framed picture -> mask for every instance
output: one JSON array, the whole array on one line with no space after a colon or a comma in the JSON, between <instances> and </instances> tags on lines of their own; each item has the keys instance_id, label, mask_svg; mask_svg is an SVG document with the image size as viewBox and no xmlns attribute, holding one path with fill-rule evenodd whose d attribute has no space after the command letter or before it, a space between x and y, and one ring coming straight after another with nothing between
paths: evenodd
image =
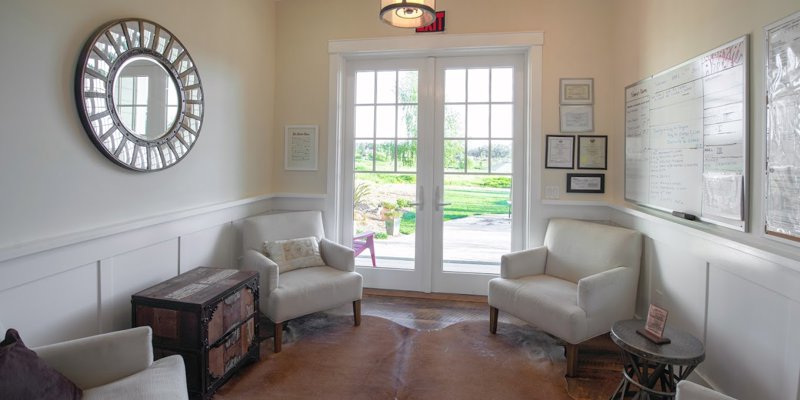
<instances>
[{"instance_id":1,"label":"framed picture","mask_svg":"<svg viewBox=\"0 0 800 400\"><path fill-rule=\"evenodd\" d=\"M571 193L604 193L604 174L589 174L567 173L567 187L566 192Z\"/></svg>"},{"instance_id":2,"label":"framed picture","mask_svg":"<svg viewBox=\"0 0 800 400\"><path fill-rule=\"evenodd\" d=\"M571 105L584 105L593 104L593 78L562 78L560 81L560 104Z\"/></svg>"},{"instance_id":3,"label":"framed picture","mask_svg":"<svg viewBox=\"0 0 800 400\"><path fill-rule=\"evenodd\" d=\"M646 321L644 327L637 329L637 332L651 341L657 344L666 344L671 342L671 340L663 336L665 329L668 312L667 310L650 303Z\"/></svg>"},{"instance_id":4,"label":"framed picture","mask_svg":"<svg viewBox=\"0 0 800 400\"><path fill-rule=\"evenodd\" d=\"M582 135L578 137L577 151L578 155L578 161L577 165L578 169L586 169L607 170L607 136L603 135Z\"/></svg>"},{"instance_id":5,"label":"framed picture","mask_svg":"<svg viewBox=\"0 0 800 400\"><path fill-rule=\"evenodd\" d=\"M560 105L560 131L564 133L570 133L589 132L593 131L593 105Z\"/></svg>"},{"instance_id":6,"label":"framed picture","mask_svg":"<svg viewBox=\"0 0 800 400\"><path fill-rule=\"evenodd\" d=\"M571 135L546 135L546 161L545 168L560 169L574 169L574 155L575 137Z\"/></svg>"},{"instance_id":7,"label":"framed picture","mask_svg":"<svg viewBox=\"0 0 800 400\"><path fill-rule=\"evenodd\" d=\"M318 169L317 161L318 157L318 126L314 125L288 125L285 129L285 150L284 159L285 163L284 168L288 170L313 171Z\"/></svg>"}]
</instances>

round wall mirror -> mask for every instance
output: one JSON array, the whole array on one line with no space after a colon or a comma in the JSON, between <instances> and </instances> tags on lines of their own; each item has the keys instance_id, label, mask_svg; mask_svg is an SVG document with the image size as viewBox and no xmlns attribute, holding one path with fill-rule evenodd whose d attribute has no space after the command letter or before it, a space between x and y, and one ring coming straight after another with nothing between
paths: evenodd
<instances>
[{"instance_id":1,"label":"round wall mirror","mask_svg":"<svg viewBox=\"0 0 800 400\"><path fill-rule=\"evenodd\" d=\"M81 54L76 74L76 100L83 125L95 146L107 157L120 166L137 171L155 171L170 167L185 157L198 138L203 119L203 92L196 66L181 42L162 26L150 21L139 19L125 19L110 22L102 26L87 42Z\"/></svg>"}]
</instances>

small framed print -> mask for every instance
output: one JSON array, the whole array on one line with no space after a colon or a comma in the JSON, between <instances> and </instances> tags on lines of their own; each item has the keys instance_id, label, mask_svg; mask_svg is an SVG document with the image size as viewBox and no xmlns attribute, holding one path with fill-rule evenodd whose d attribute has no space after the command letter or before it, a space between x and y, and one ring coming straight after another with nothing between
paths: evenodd
<instances>
[{"instance_id":1,"label":"small framed print","mask_svg":"<svg viewBox=\"0 0 800 400\"><path fill-rule=\"evenodd\" d=\"M567 184L566 193L604 193L604 174L589 174L567 173Z\"/></svg>"},{"instance_id":2,"label":"small framed print","mask_svg":"<svg viewBox=\"0 0 800 400\"><path fill-rule=\"evenodd\" d=\"M593 105L560 105L560 131L563 133L574 133L593 132Z\"/></svg>"},{"instance_id":3,"label":"small framed print","mask_svg":"<svg viewBox=\"0 0 800 400\"><path fill-rule=\"evenodd\" d=\"M546 161L545 168L558 169L574 169L574 155L575 137L570 135L546 135Z\"/></svg>"},{"instance_id":4,"label":"small framed print","mask_svg":"<svg viewBox=\"0 0 800 400\"><path fill-rule=\"evenodd\" d=\"M584 105L593 104L593 78L562 78L560 81L560 104L571 105Z\"/></svg>"},{"instance_id":5,"label":"small framed print","mask_svg":"<svg viewBox=\"0 0 800 400\"><path fill-rule=\"evenodd\" d=\"M607 136L601 135L582 135L578 137L577 151L578 155L578 169L584 169L607 170Z\"/></svg>"},{"instance_id":6,"label":"small framed print","mask_svg":"<svg viewBox=\"0 0 800 400\"><path fill-rule=\"evenodd\" d=\"M318 126L314 125L288 125L285 129L285 143L284 166L285 170L314 171L318 169L317 163L318 153Z\"/></svg>"},{"instance_id":7,"label":"small framed print","mask_svg":"<svg viewBox=\"0 0 800 400\"><path fill-rule=\"evenodd\" d=\"M637 329L637 332L651 341L657 344L663 344L670 343L670 339L663 336L666 324L668 312L667 310L650 303L647 317L644 328Z\"/></svg>"}]
</instances>

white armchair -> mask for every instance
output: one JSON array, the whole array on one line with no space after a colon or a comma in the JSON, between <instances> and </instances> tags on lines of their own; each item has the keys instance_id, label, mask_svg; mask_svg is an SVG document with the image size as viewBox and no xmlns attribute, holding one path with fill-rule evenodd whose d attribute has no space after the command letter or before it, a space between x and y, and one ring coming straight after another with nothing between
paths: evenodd
<instances>
[{"instance_id":1,"label":"white armchair","mask_svg":"<svg viewBox=\"0 0 800 400\"><path fill-rule=\"evenodd\" d=\"M552 219L548 226L543 246L536 248L503 255L501 259L501 276L489 281L488 300L490 307L490 333L496 333L499 309L509 313L561 339L566 342L567 376L574 376L577 366L579 343L609 331L615 321L633 318L634 314L642 245L641 233L629 229L570 219Z\"/></svg>"},{"instance_id":2,"label":"white armchair","mask_svg":"<svg viewBox=\"0 0 800 400\"><path fill-rule=\"evenodd\" d=\"M31 349L48 365L62 374L84 391L83 400L100 399L165 399L188 400L186 373L183 360L179 355L168 356L153 362L152 331L150 327L145 326L73 340Z\"/></svg>"},{"instance_id":3,"label":"white armchair","mask_svg":"<svg viewBox=\"0 0 800 400\"><path fill-rule=\"evenodd\" d=\"M360 301L362 296L362 276L355 272L354 253L352 249L325 239L321 211L304 211L261 215L245 219L242 226L244 253L241 269L259 271L260 287L259 309L275 324L274 333L274 350L277 354L281 350L283 322L305 315L337 307L352 302L355 326L360 325L361 317ZM279 271L278 265L264 255L264 242L308 237L313 236L319 240L319 250L325 265L296 269L284 272Z\"/></svg>"},{"instance_id":4,"label":"white armchair","mask_svg":"<svg viewBox=\"0 0 800 400\"><path fill-rule=\"evenodd\" d=\"M684 380L678 382L675 400L735 400L735 399L690 381Z\"/></svg>"}]
</instances>

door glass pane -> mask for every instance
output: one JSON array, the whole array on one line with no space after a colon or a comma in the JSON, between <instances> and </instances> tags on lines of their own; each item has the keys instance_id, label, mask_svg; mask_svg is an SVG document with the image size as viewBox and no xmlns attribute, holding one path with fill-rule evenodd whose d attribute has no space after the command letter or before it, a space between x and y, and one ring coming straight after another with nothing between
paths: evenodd
<instances>
[{"instance_id":1,"label":"door glass pane","mask_svg":"<svg viewBox=\"0 0 800 400\"><path fill-rule=\"evenodd\" d=\"M353 212L353 247L356 253L356 265L360 267L402 269L415 269L416 209L410 204L416 201L417 144L418 122L418 71L383 71L359 71L356 78L356 91L359 105L355 106L354 126L355 130ZM360 83L372 89L359 88ZM375 96L369 97L370 89ZM358 93L366 93L359 98Z\"/></svg>"},{"instance_id":2,"label":"door glass pane","mask_svg":"<svg viewBox=\"0 0 800 400\"><path fill-rule=\"evenodd\" d=\"M443 271L448 272L498 274L500 257L511 250L511 225L512 149L514 132L513 111L513 69L505 67L453 69L445 71L444 106L444 195L442 253Z\"/></svg>"},{"instance_id":3,"label":"door glass pane","mask_svg":"<svg viewBox=\"0 0 800 400\"><path fill-rule=\"evenodd\" d=\"M449 138L454 137L464 137L466 133L465 127L466 125L466 106L463 104L449 104L445 106L445 114L444 119L445 123L444 130L444 136Z\"/></svg>"},{"instance_id":4,"label":"door glass pane","mask_svg":"<svg viewBox=\"0 0 800 400\"><path fill-rule=\"evenodd\" d=\"M360 71L356 73L356 96L355 98L356 104L369 104L374 103L375 95L375 71Z\"/></svg>"},{"instance_id":5,"label":"door glass pane","mask_svg":"<svg viewBox=\"0 0 800 400\"><path fill-rule=\"evenodd\" d=\"M381 104L396 103L396 81L397 71L379 71L377 74L377 102Z\"/></svg>"},{"instance_id":6,"label":"door glass pane","mask_svg":"<svg viewBox=\"0 0 800 400\"><path fill-rule=\"evenodd\" d=\"M469 102L485 102L489 100L489 69L468 69L468 86L467 90Z\"/></svg>"},{"instance_id":7,"label":"door glass pane","mask_svg":"<svg viewBox=\"0 0 800 400\"><path fill-rule=\"evenodd\" d=\"M447 89L445 93L445 102L449 103L456 102L464 102L466 99L466 69L449 69L445 71L445 85Z\"/></svg>"},{"instance_id":8,"label":"door glass pane","mask_svg":"<svg viewBox=\"0 0 800 400\"><path fill-rule=\"evenodd\" d=\"M398 107L397 134L398 138L417 138L417 131L418 119L417 121L418 106L414 105L403 105Z\"/></svg>"},{"instance_id":9,"label":"door glass pane","mask_svg":"<svg viewBox=\"0 0 800 400\"><path fill-rule=\"evenodd\" d=\"M489 106L485 104L471 104L467 106L467 136L471 138L489 138Z\"/></svg>"},{"instance_id":10,"label":"door glass pane","mask_svg":"<svg viewBox=\"0 0 800 400\"><path fill-rule=\"evenodd\" d=\"M493 68L491 71L491 98L492 102L511 102L513 98L513 68Z\"/></svg>"}]
</instances>

